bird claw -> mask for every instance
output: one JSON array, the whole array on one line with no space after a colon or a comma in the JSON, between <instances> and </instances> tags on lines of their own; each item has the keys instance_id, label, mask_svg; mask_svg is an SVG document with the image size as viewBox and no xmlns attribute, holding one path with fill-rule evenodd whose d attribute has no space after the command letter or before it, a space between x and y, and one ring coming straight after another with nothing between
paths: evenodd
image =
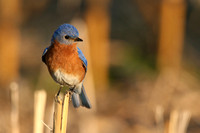
<instances>
[{"instance_id":1,"label":"bird claw","mask_svg":"<svg viewBox=\"0 0 200 133\"><path fill-rule=\"evenodd\" d=\"M55 96L55 101L56 103L60 103L60 99L58 95Z\"/></svg>"},{"instance_id":2,"label":"bird claw","mask_svg":"<svg viewBox=\"0 0 200 133\"><path fill-rule=\"evenodd\" d=\"M74 92L74 88L70 88L69 90L72 94Z\"/></svg>"},{"instance_id":3,"label":"bird claw","mask_svg":"<svg viewBox=\"0 0 200 133\"><path fill-rule=\"evenodd\" d=\"M60 86L59 91L58 91L56 96L58 97L63 86Z\"/></svg>"}]
</instances>

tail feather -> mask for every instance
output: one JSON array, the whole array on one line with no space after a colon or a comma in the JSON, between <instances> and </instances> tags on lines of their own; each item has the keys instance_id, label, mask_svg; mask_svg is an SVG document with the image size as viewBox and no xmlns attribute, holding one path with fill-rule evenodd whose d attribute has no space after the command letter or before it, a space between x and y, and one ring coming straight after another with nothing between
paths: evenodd
<instances>
[{"instance_id":1,"label":"tail feather","mask_svg":"<svg viewBox=\"0 0 200 133\"><path fill-rule=\"evenodd\" d=\"M73 93L72 96L72 102L74 107L76 108L80 107L81 104L80 101L79 95L77 93Z\"/></svg>"},{"instance_id":2,"label":"tail feather","mask_svg":"<svg viewBox=\"0 0 200 133\"><path fill-rule=\"evenodd\" d=\"M82 103L82 107L83 106L90 109L91 107L90 101L89 100L87 96L83 85L82 90L79 96L80 96L80 97Z\"/></svg>"},{"instance_id":3,"label":"tail feather","mask_svg":"<svg viewBox=\"0 0 200 133\"><path fill-rule=\"evenodd\" d=\"M84 87L82 87L81 92L82 93L78 94L74 92L72 95L72 102L74 107L76 108L80 107L81 104L83 106L90 109L91 107L90 101L89 100L86 94Z\"/></svg>"}]
</instances>

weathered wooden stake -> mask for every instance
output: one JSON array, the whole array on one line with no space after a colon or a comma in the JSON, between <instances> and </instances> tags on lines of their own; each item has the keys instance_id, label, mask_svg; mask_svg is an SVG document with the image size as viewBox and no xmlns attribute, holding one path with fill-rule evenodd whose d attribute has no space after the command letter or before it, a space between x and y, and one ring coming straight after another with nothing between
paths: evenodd
<instances>
[{"instance_id":1,"label":"weathered wooden stake","mask_svg":"<svg viewBox=\"0 0 200 133\"><path fill-rule=\"evenodd\" d=\"M20 132L19 129L19 88L17 83L16 82L12 82L10 85L11 93L11 129L12 131L10 132L14 133L18 133Z\"/></svg>"},{"instance_id":2,"label":"weathered wooden stake","mask_svg":"<svg viewBox=\"0 0 200 133\"><path fill-rule=\"evenodd\" d=\"M66 133L67 127L68 110L69 103L69 99L70 95L68 91L64 96L63 100L61 100L59 96L55 96L55 100L54 115L53 129L53 133Z\"/></svg>"},{"instance_id":3,"label":"weathered wooden stake","mask_svg":"<svg viewBox=\"0 0 200 133\"><path fill-rule=\"evenodd\" d=\"M45 91L43 90L39 90L35 92L34 95L34 132L32 133L43 133L44 131L44 126L42 122L44 118L45 109L46 103L46 95L47 95Z\"/></svg>"}]
</instances>

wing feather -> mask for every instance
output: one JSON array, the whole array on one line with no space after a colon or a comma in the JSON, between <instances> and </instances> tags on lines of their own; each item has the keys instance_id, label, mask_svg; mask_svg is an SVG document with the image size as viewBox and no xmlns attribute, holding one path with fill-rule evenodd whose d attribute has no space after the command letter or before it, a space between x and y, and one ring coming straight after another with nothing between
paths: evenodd
<instances>
[{"instance_id":1,"label":"wing feather","mask_svg":"<svg viewBox=\"0 0 200 133\"><path fill-rule=\"evenodd\" d=\"M87 60L84 55L80 49L81 48L77 48L78 50L78 55L81 60L82 60L83 64L83 67L84 65L86 72L87 70Z\"/></svg>"},{"instance_id":2,"label":"wing feather","mask_svg":"<svg viewBox=\"0 0 200 133\"><path fill-rule=\"evenodd\" d=\"M42 60L45 64L46 63L45 56L47 52L49 47L48 47L44 49L42 56Z\"/></svg>"}]
</instances>

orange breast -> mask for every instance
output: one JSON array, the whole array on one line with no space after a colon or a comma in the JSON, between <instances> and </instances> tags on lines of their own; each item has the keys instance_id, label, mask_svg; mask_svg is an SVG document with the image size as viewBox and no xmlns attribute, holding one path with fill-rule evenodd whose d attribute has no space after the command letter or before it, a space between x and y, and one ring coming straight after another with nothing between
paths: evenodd
<instances>
[{"instance_id":1,"label":"orange breast","mask_svg":"<svg viewBox=\"0 0 200 133\"><path fill-rule=\"evenodd\" d=\"M54 73L55 71L59 69L63 72L69 74L73 74L71 75L78 76L80 81L80 82L84 79L85 73L85 68L84 68L81 60L78 55L77 48L76 44L69 45L61 44L57 43L57 42L50 46L50 47L47 52L46 59L46 63L50 73Z\"/></svg>"}]
</instances>

